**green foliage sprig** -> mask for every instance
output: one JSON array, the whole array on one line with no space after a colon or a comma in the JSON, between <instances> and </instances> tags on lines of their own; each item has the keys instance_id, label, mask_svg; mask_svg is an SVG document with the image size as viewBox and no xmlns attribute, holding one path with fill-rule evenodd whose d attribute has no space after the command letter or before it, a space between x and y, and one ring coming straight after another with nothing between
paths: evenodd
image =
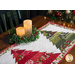
<instances>
[{"instance_id":1,"label":"green foliage sprig","mask_svg":"<svg viewBox=\"0 0 75 75\"><path fill-rule=\"evenodd\" d=\"M26 43L34 41L38 39L39 39L39 33L40 31L36 29L36 26L35 28L33 24L32 29L32 34L28 36L25 36L25 35L22 37L21 37L17 35L16 34L16 28L14 28L8 31L9 35L9 43L13 44L14 43L18 44L19 43Z\"/></svg>"}]
</instances>

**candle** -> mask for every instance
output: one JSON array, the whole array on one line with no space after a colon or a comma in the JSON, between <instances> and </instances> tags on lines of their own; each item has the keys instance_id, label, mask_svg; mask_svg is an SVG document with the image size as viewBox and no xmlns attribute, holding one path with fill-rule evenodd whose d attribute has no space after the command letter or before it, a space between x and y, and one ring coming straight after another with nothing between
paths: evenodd
<instances>
[{"instance_id":1,"label":"candle","mask_svg":"<svg viewBox=\"0 0 75 75\"><path fill-rule=\"evenodd\" d=\"M46 17L43 18L46 19Z\"/></svg>"},{"instance_id":2,"label":"candle","mask_svg":"<svg viewBox=\"0 0 75 75\"><path fill-rule=\"evenodd\" d=\"M68 28L70 26L68 23Z\"/></svg>"},{"instance_id":3,"label":"candle","mask_svg":"<svg viewBox=\"0 0 75 75\"><path fill-rule=\"evenodd\" d=\"M72 28L72 25L71 26Z\"/></svg>"},{"instance_id":4,"label":"candle","mask_svg":"<svg viewBox=\"0 0 75 75\"><path fill-rule=\"evenodd\" d=\"M25 27L26 35L30 35L32 32L32 20L24 20L23 23L24 29Z\"/></svg>"},{"instance_id":5,"label":"candle","mask_svg":"<svg viewBox=\"0 0 75 75\"><path fill-rule=\"evenodd\" d=\"M21 37L24 35L25 35L25 31L24 27L17 27L16 30L16 34Z\"/></svg>"},{"instance_id":6,"label":"candle","mask_svg":"<svg viewBox=\"0 0 75 75\"><path fill-rule=\"evenodd\" d=\"M65 26L65 23L62 24Z\"/></svg>"}]
</instances>

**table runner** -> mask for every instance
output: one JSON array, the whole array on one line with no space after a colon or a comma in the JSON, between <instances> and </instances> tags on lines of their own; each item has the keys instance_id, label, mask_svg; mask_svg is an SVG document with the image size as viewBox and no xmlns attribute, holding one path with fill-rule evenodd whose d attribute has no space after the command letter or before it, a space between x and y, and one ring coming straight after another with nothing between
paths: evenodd
<instances>
[{"instance_id":1,"label":"table runner","mask_svg":"<svg viewBox=\"0 0 75 75\"><path fill-rule=\"evenodd\" d=\"M52 22L48 22L48 23L39 28L38 30L40 30L40 37L39 39L35 41L30 43L26 43L14 44L9 47L5 49L1 52L0 53L0 64L56 64L60 63L69 52L74 46L75 44L75 30L70 28L65 27L67 26L61 26L63 25L56 24Z\"/></svg>"}]
</instances>

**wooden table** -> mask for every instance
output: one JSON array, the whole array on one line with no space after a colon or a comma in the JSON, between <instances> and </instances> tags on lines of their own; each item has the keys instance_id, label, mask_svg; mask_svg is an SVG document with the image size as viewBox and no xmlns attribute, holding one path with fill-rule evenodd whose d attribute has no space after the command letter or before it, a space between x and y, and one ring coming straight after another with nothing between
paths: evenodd
<instances>
[{"instance_id":1,"label":"wooden table","mask_svg":"<svg viewBox=\"0 0 75 75\"><path fill-rule=\"evenodd\" d=\"M45 20L43 16L37 16L33 18L32 19L33 25L37 27L38 28L50 21L52 21L58 24L64 25L63 24L63 22L51 19L47 17ZM7 31L1 34L0 35L0 51L1 51L9 46L10 46L8 36L8 32ZM66 62L66 60L64 58L63 61L59 64L75 64L75 59L72 60L74 61L70 62ZM73 56L74 59L75 57L75 47L68 53L70 54L74 55ZM69 27L74 28L75 30L75 25L72 25L72 27L71 26ZM69 25L67 24L71 25L69 23L65 23L66 25L67 26ZM20 25L22 25L21 23Z\"/></svg>"}]
</instances>

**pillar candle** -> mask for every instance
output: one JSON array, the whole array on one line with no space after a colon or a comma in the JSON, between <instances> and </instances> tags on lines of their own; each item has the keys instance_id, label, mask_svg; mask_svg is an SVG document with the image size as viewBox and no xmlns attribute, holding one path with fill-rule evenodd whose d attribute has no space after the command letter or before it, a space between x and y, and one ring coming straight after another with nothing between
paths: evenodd
<instances>
[{"instance_id":1,"label":"pillar candle","mask_svg":"<svg viewBox=\"0 0 75 75\"><path fill-rule=\"evenodd\" d=\"M24 27L17 27L16 30L16 34L21 37L24 35L25 35L25 31Z\"/></svg>"},{"instance_id":2,"label":"pillar candle","mask_svg":"<svg viewBox=\"0 0 75 75\"><path fill-rule=\"evenodd\" d=\"M32 32L32 20L24 20L23 23L24 29L25 27L26 35L30 35Z\"/></svg>"}]
</instances>

